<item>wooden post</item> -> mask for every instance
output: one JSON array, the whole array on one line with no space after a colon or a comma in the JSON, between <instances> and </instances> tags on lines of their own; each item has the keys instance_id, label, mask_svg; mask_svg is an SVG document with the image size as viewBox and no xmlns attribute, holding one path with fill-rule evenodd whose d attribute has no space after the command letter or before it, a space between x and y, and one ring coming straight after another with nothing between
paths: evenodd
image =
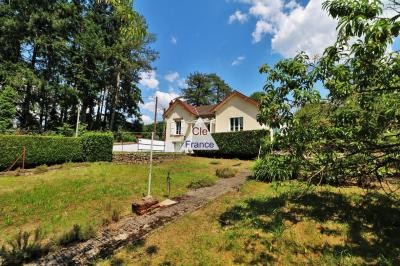
<instances>
[{"instance_id":1,"label":"wooden post","mask_svg":"<svg viewBox=\"0 0 400 266\"><path fill-rule=\"evenodd\" d=\"M23 149L22 160L22 168L24 171L25 167L26 153L26 148L24 145Z\"/></svg>"},{"instance_id":2,"label":"wooden post","mask_svg":"<svg viewBox=\"0 0 400 266\"><path fill-rule=\"evenodd\" d=\"M168 172L167 179L167 187L168 199L170 197L170 193L171 183L170 172Z\"/></svg>"}]
</instances>

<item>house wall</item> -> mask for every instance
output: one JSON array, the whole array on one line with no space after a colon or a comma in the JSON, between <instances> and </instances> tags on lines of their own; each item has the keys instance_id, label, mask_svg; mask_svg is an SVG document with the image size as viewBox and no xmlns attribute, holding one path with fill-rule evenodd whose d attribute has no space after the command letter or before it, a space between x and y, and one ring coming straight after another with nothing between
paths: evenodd
<instances>
[{"instance_id":1,"label":"house wall","mask_svg":"<svg viewBox=\"0 0 400 266\"><path fill-rule=\"evenodd\" d=\"M191 121L192 121L196 119L194 115L187 111L181 104L177 104L174 108L165 119L166 121L166 141L171 142L183 142L184 140L184 136L189 134L190 129L190 125L186 122ZM177 136L173 134L171 134L171 124L177 119L181 119L187 123L184 123L185 126L182 131L183 135L179 136Z\"/></svg>"},{"instance_id":2,"label":"house wall","mask_svg":"<svg viewBox=\"0 0 400 266\"><path fill-rule=\"evenodd\" d=\"M255 130L267 128L266 126L262 126L257 122L256 118L259 111L257 106L245 100L238 96L230 98L227 102L217 109L216 114L216 123L215 132L230 132L230 118L239 117L243 117L243 130Z\"/></svg>"}]
</instances>

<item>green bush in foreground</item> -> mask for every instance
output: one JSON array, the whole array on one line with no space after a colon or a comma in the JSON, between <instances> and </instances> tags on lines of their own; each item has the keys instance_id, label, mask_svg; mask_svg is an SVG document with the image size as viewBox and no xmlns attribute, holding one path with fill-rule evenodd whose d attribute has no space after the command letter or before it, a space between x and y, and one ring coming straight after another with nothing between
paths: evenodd
<instances>
[{"instance_id":1,"label":"green bush in foreground","mask_svg":"<svg viewBox=\"0 0 400 266\"><path fill-rule=\"evenodd\" d=\"M90 162L101 161L112 161L112 157L113 141L114 139L112 133L104 133L90 132L83 135L82 138L83 147L85 155L85 160Z\"/></svg>"},{"instance_id":2,"label":"green bush in foreground","mask_svg":"<svg viewBox=\"0 0 400 266\"><path fill-rule=\"evenodd\" d=\"M277 181L281 181L291 179L295 174L294 168L290 162L288 162L286 157L282 155L276 155L272 156L270 155L260 159L256 160L255 164L253 168L253 175L256 180L270 182Z\"/></svg>"},{"instance_id":3,"label":"green bush in foreground","mask_svg":"<svg viewBox=\"0 0 400 266\"><path fill-rule=\"evenodd\" d=\"M219 133L212 133L212 136L216 142L220 150L214 151L197 151L195 152L197 155L209 157L233 158L248 159L253 159L257 157L259 153L261 144L263 139L270 134L268 130L252 130L250 131L229 132Z\"/></svg>"},{"instance_id":4,"label":"green bush in foreground","mask_svg":"<svg viewBox=\"0 0 400 266\"><path fill-rule=\"evenodd\" d=\"M0 171L5 169L13 163L17 156L21 154L24 146L26 149L26 154L25 167L32 167L42 165L51 165L69 162L96 161L112 161L113 136L109 133L98 133L92 132L85 134L81 137L76 138L72 137L52 136L22 135L0 135ZM23 164L20 159L14 167L19 167Z\"/></svg>"},{"instance_id":5,"label":"green bush in foreground","mask_svg":"<svg viewBox=\"0 0 400 266\"><path fill-rule=\"evenodd\" d=\"M220 178L230 178L235 176L237 172L237 170L236 169L225 167L227 168L218 168L216 171L216 176Z\"/></svg>"},{"instance_id":6,"label":"green bush in foreground","mask_svg":"<svg viewBox=\"0 0 400 266\"><path fill-rule=\"evenodd\" d=\"M22 136L10 135L0 135L0 171L10 166L16 158L19 153L20 155L24 146L26 149L26 158L25 165L28 167L47 164L48 165L69 162L79 162L84 160L83 148L81 138L72 138L57 136L40 136L26 135ZM22 162L20 160L16 166L20 166Z\"/></svg>"}]
</instances>

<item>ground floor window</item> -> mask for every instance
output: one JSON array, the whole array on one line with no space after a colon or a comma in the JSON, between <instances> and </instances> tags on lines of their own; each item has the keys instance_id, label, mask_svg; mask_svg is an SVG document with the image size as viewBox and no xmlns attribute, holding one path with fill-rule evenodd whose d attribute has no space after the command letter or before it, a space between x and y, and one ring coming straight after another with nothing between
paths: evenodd
<instances>
[{"instance_id":1,"label":"ground floor window","mask_svg":"<svg viewBox=\"0 0 400 266\"><path fill-rule=\"evenodd\" d=\"M234 118L230 118L230 131L243 131L243 117L236 117Z\"/></svg>"}]
</instances>

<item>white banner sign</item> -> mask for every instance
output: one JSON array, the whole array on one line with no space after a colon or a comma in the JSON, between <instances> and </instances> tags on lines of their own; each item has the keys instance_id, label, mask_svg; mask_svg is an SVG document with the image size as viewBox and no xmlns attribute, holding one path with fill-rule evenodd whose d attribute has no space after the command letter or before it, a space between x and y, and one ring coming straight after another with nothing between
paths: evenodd
<instances>
[{"instance_id":1,"label":"white banner sign","mask_svg":"<svg viewBox=\"0 0 400 266\"><path fill-rule=\"evenodd\" d=\"M219 148L205 124L203 120L200 117L193 126L189 135L184 141L180 151L206 150L219 150Z\"/></svg>"}]
</instances>

